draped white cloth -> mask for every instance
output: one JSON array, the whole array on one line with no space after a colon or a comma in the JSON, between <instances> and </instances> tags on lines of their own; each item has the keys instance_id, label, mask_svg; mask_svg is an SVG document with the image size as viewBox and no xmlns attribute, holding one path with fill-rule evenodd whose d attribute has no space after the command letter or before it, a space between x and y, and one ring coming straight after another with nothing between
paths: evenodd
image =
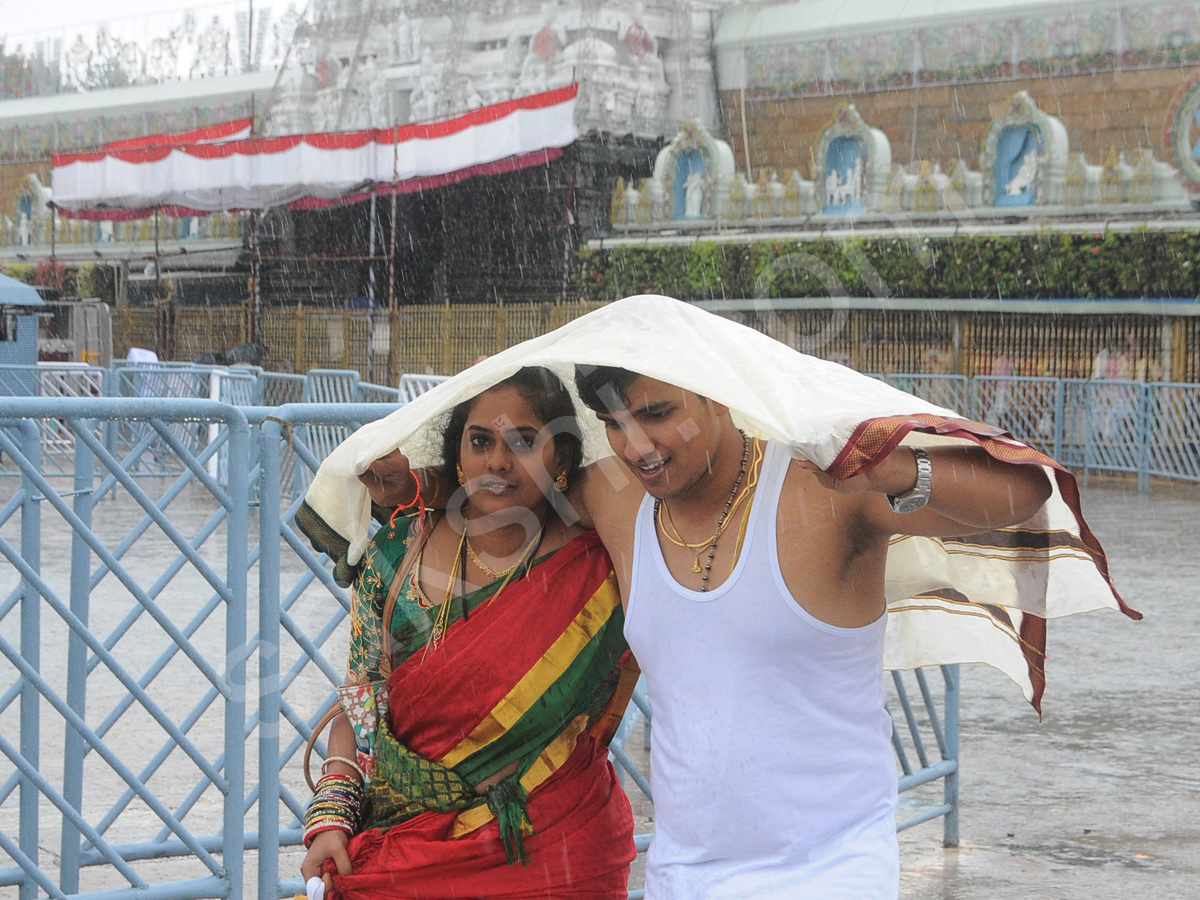
<instances>
[{"instance_id":1,"label":"draped white cloth","mask_svg":"<svg viewBox=\"0 0 1200 900\"><path fill-rule=\"evenodd\" d=\"M238 209L262 209L312 198L331 200L363 190L374 184L397 184L478 169L571 144L578 134L574 121L576 86L572 86L491 106L443 122L355 132L225 140L120 144L90 153L57 154L53 159L52 185L55 204L65 210L181 208L198 212Z\"/></svg>"},{"instance_id":2,"label":"draped white cloth","mask_svg":"<svg viewBox=\"0 0 1200 900\"><path fill-rule=\"evenodd\" d=\"M810 460L844 478L894 448L895 443L975 442L998 458L1014 463L1042 465L1050 476L1054 494L1030 521L1013 528L956 540L898 536L889 552L886 591L890 611L885 664L894 669L954 662L985 661L1008 673L1036 706L1041 696L1045 619L1104 608L1121 609L1133 617L1108 580L1105 556L1080 515L1074 478L1048 458L990 426L974 423L846 367L799 353L757 331L667 297L644 295L621 300L484 360L351 436L325 459L306 496L306 503L331 530L348 541L347 561L358 561L368 540L371 501L356 477L374 460L399 447L420 465L430 426L453 407L528 365L547 366L572 388L575 364L616 365L690 390L729 406L737 423L752 435L784 442L794 457ZM577 401L589 459L611 455L600 422Z\"/></svg>"}]
</instances>

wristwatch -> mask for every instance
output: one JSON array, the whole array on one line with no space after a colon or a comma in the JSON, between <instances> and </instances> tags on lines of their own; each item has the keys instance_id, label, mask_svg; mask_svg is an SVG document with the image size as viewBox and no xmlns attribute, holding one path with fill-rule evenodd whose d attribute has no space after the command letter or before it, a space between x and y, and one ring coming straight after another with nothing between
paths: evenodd
<instances>
[{"instance_id":1,"label":"wristwatch","mask_svg":"<svg viewBox=\"0 0 1200 900\"><path fill-rule=\"evenodd\" d=\"M932 479L932 464L926 451L919 447L911 447L917 467L917 478L914 487L903 495L895 496L889 494L885 495L892 510L898 513L909 513L917 511L926 506L930 498Z\"/></svg>"}]
</instances>

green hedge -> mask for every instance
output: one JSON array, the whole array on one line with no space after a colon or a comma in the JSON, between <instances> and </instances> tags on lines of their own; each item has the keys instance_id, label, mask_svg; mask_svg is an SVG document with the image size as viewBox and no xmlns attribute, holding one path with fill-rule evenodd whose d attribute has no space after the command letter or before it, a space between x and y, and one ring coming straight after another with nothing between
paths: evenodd
<instances>
[{"instance_id":1,"label":"green hedge","mask_svg":"<svg viewBox=\"0 0 1200 900\"><path fill-rule=\"evenodd\" d=\"M577 275L580 300L609 300L644 292L662 293L688 301L728 298L825 296L839 291L839 282L849 296L879 296L883 285L891 296L917 298L1166 298L1195 299L1200 297L1200 233L1139 231L1134 233L1036 234L1011 237L979 236L931 239L876 238L868 239L721 243L712 238L686 245L628 246L581 250Z\"/></svg>"}]
</instances>

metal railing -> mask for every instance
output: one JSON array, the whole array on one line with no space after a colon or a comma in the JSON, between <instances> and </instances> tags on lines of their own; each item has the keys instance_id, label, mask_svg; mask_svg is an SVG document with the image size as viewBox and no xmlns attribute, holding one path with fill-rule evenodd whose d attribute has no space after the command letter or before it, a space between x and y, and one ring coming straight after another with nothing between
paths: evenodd
<instances>
[{"instance_id":1,"label":"metal railing","mask_svg":"<svg viewBox=\"0 0 1200 900\"><path fill-rule=\"evenodd\" d=\"M0 480L0 588L0 755L12 768L0 776L0 885L16 886L18 896L125 898L284 897L302 891L295 853L308 794L299 765L304 745L344 672L350 597L293 526L300 498L287 466L311 475L321 460L317 429L349 429L388 413L389 405L352 403L238 407L214 400L129 397L6 398L0 417L0 453L15 477ZM944 785L933 801L903 799L904 827L944 814L944 841L956 841L957 672L947 668L942 692L910 672L893 685L894 739L905 799ZM635 789L649 789L628 739L641 718L649 736L650 699L639 691L611 751ZM42 438L46 421L62 422L76 437L58 469L47 467ZM145 435L115 451L104 442L116 422ZM141 461L154 440L172 457L148 474ZM195 446L178 435L201 430L208 438ZM218 478L212 464L224 457Z\"/></svg>"}]
</instances>

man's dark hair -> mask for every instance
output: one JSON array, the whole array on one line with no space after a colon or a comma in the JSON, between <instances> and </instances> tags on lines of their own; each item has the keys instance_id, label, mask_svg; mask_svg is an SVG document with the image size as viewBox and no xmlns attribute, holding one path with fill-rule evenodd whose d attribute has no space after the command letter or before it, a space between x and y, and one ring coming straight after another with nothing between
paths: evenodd
<instances>
[{"instance_id":1,"label":"man's dark hair","mask_svg":"<svg viewBox=\"0 0 1200 900\"><path fill-rule=\"evenodd\" d=\"M628 406L626 388L641 375L623 368L611 366L584 366L576 365L575 370L575 384L581 400L588 408L597 413L610 413L615 402L619 401L622 406Z\"/></svg>"}]
</instances>

